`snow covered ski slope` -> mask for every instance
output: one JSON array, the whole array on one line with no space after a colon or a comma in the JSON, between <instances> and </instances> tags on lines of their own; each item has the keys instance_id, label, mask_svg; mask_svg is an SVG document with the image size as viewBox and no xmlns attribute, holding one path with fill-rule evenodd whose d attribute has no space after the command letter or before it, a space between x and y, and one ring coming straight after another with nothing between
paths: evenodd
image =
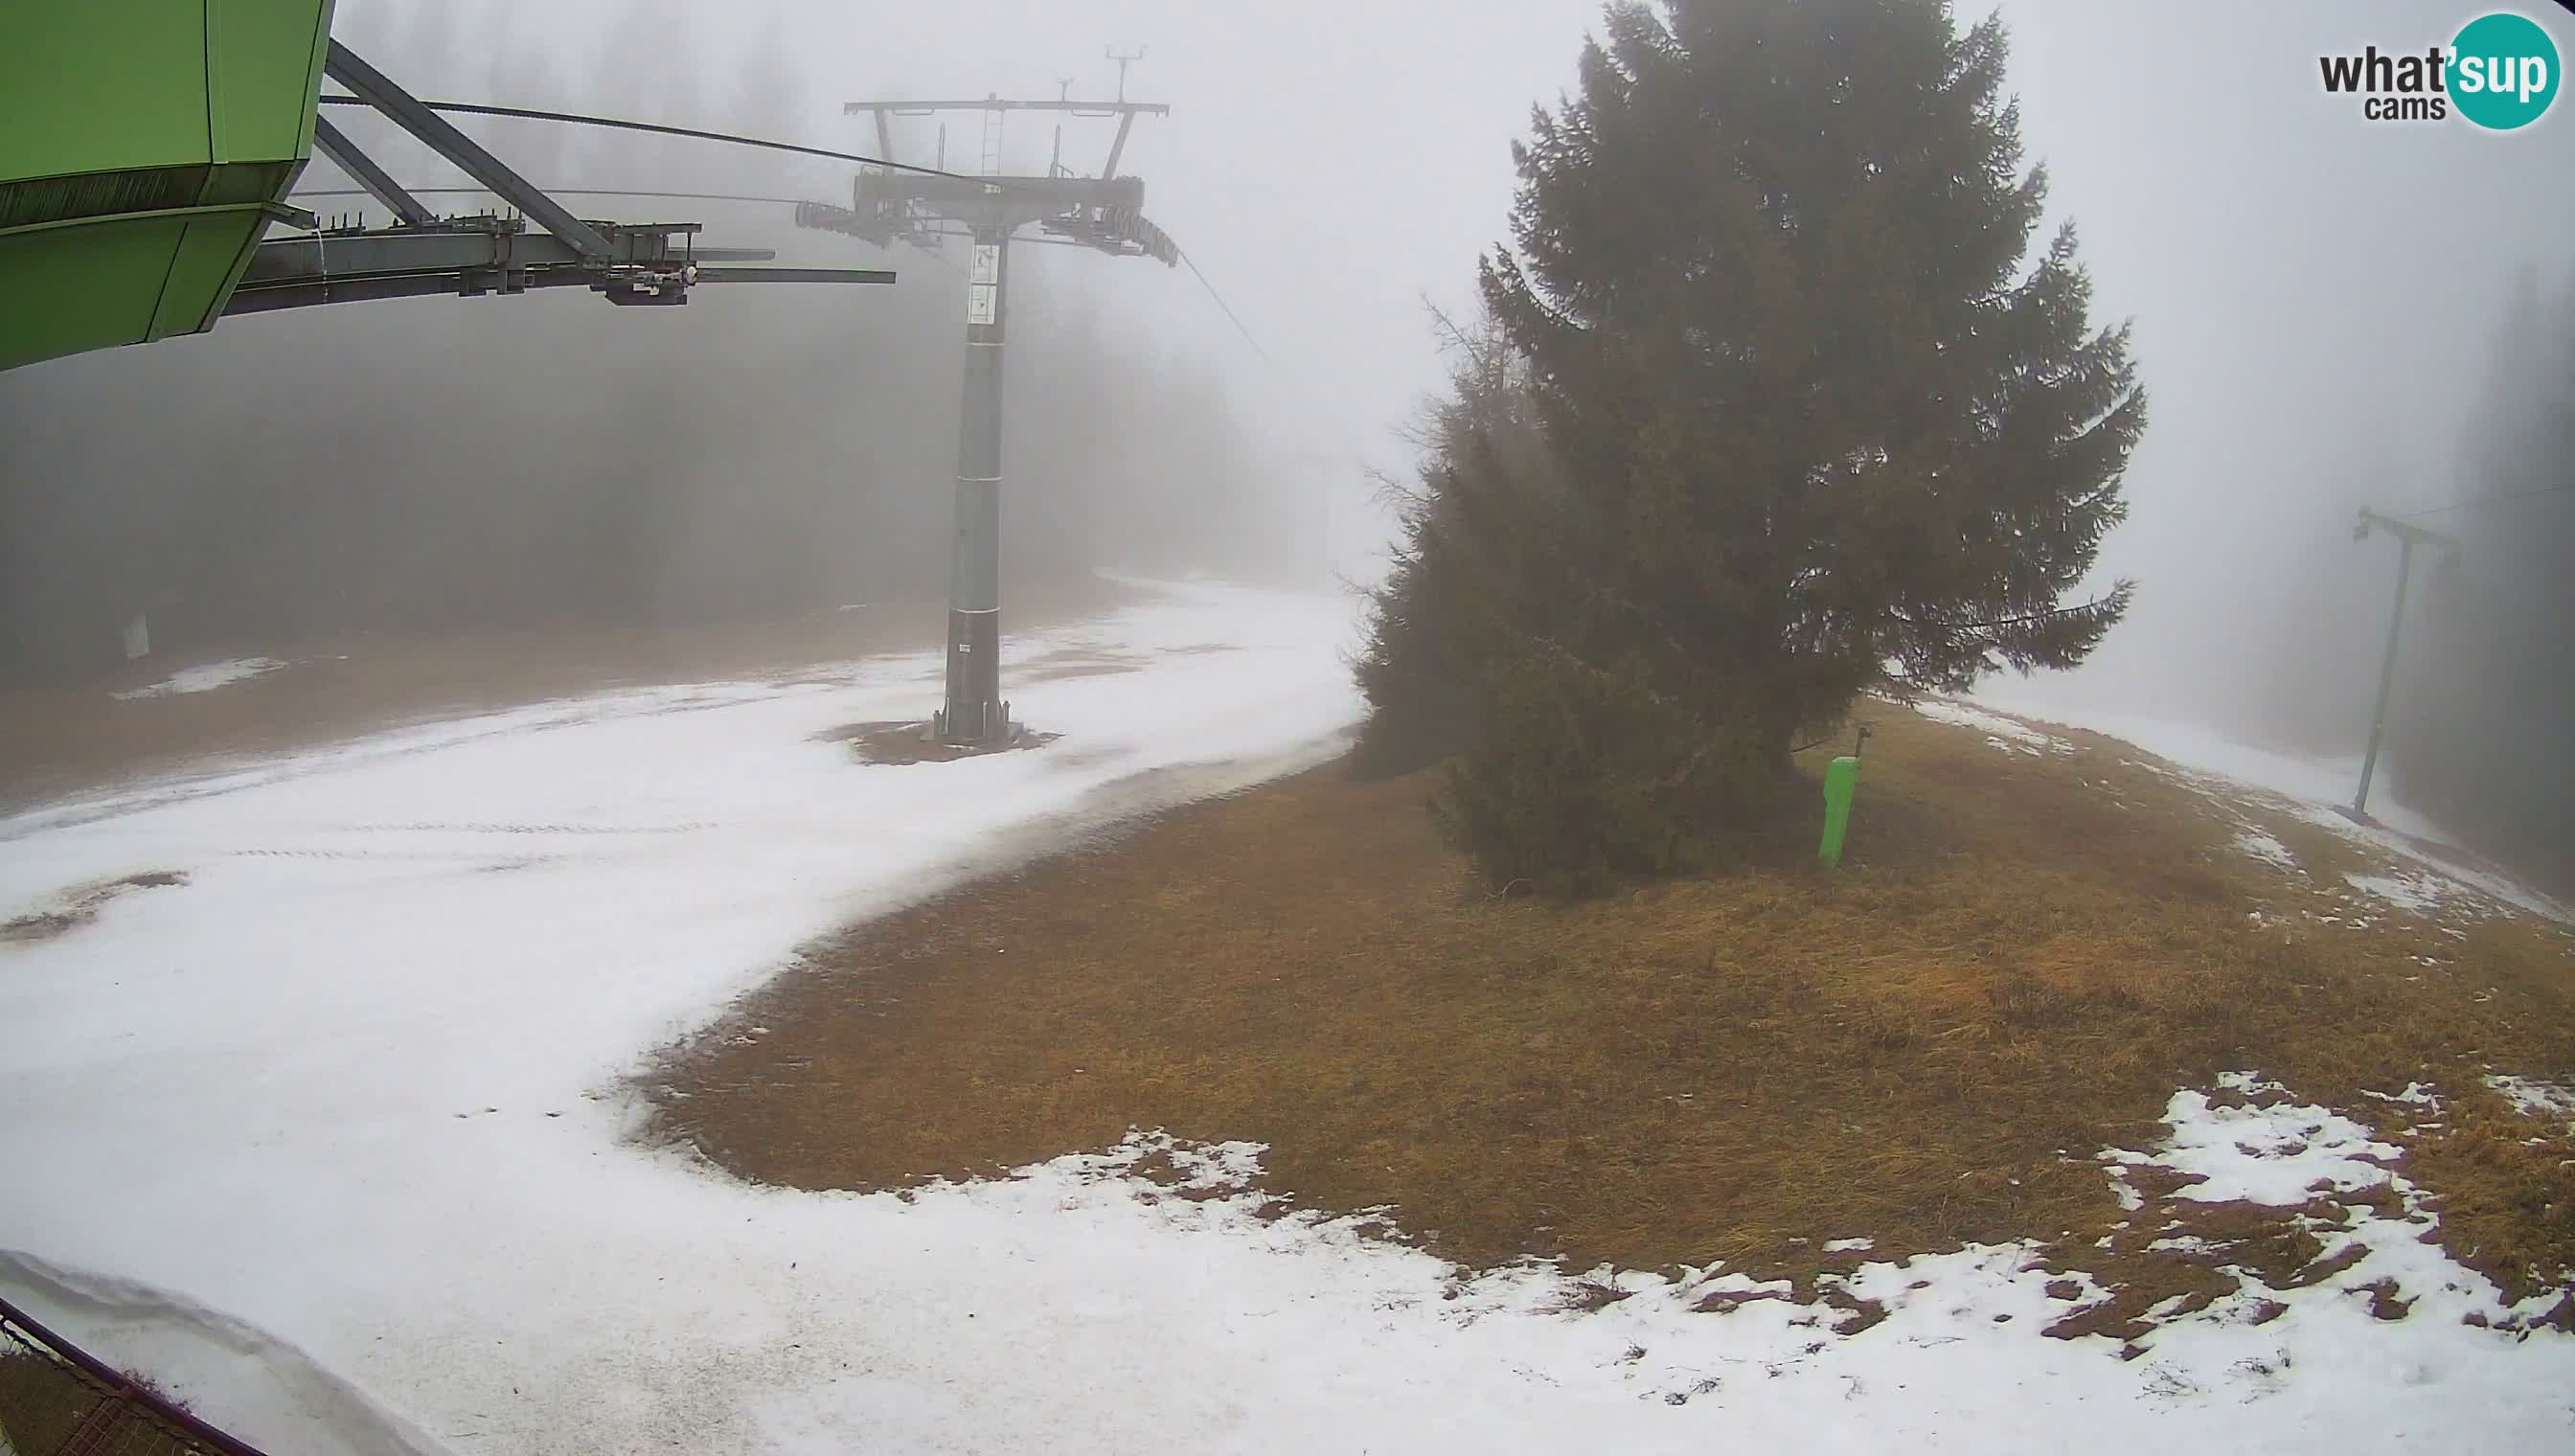
<instances>
[{"instance_id":1,"label":"snow covered ski slope","mask_svg":"<svg viewBox=\"0 0 2575 1456\"><path fill-rule=\"evenodd\" d=\"M894 1197L744 1187L678 1151L637 1146L625 1078L827 930L1034 847L1086 819L1258 779L1328 755L1359 711L1346 674L1353 604L1200 587L1023 645L1019 712L1063 737L1040 750L927 766L864 765L823 735L845 724L917 716L935 696L935 660L879 660L811 681L623 692L437 726L44 808L0 823L0 918L38 917L0 949L0 1290L274 1452L1335 1451L1752 1449L2026 1451L2537 1449L2566 1442L2575 1367L2555 1335L2519 1341L2458 1322L2496 1304L2492 1288L2391 1224L2351 1272L2446 1286L2440 1311L2386 1325L2340 1284L2275 1292L2286 1312L2259 1324L2215 1310L2123 1361L2112 1341L2042 1336L2063 1303L2017 1245L1856 1268L1847 1287L1889 1313L1861 1336L1833 1335L1833 1310L1762 1297L1721 1316L1691 1312L1713 1293L1773 1293L1722 1269L1615 1276L1632 1298L1570 1314L1561 1273L1522 1267L1475 1278L1339 1220L1256 1217L1251 1196L1152 1200L1126 1170L1158 1146L1149 1134L990 1181ZM2260 1197L2260 1178L2228 1150L2305 1135L2302 1172L2353 1186L2376 1177L2366 1128L2312 1108L2224 1108L2176 1094L2164 1156ZM1257 1147L1176 1150L1213 1187L1256 1175Z\"/></svg>"}]
</instances>

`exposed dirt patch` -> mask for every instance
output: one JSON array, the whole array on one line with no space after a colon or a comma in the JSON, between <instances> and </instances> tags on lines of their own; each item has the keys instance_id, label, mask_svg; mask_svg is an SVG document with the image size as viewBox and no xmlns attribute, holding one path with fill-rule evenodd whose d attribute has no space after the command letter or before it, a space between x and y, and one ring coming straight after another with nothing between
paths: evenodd
<instances>
[{"instance_id":1,"label":"exposed dirt patch","mask_svg":"<svg viewBox=\"0 0 2575 1456\"><path fill-rule=\"evenodd\" d=\"M2408 1125L2365 1092L2473 1085L2489 1067L2539 1074L2575 1067L2575 978L2561 931L2515 918L2489 920L2455 940L2436 924L2389 921L2364 934L2298 919L2308 888L2234 847L2242 820L2112 741L2076 733L2068 753L1997 753L1976 733L1882 712L1842 872L1790 865L1660 884L1576 906L1485 893L1434 834L1422 776L1361 783L1328 769L1155 819L1112 848L1050 860L834 937L742 1009L772 1033L747 1046L710 1034L672 1059L658 1124L748 1179L822 1189L900 1187L1114 1145L1132 1128L1268 1143L1266 1188L1306 1208L1383 1209L1432 1248L1475 1266L1540 1254L1575 1268L1725 1263L1817 1295L1851 1261L1812 1240L1866 1232L1876 1259L2031 1237L2133 1292L2090 1314L2103 1333L2235 1287L2227 1264L2291 1280L2316 1268L2332 1240L2315 1211L2187 1210L2215 1253L2145 1249L2164 1230L2120 1208L2094 1152L2153 1146L2170 1093L2246 1065L2377 1123L2442 1202L2452 1250L2505 1280L2563 1281L2575 1263L2575 1190L2555 1191L2575 1148L2529 1118L2471 1148L2454 1140L2474 1116ZM2131 1186L2159 1207L2185 1179L2135 1169Z\"/></svg>"},{"instance_id":2,"label":"exposed dirt patch","mask_svg":"<svg viewBox=\"0 0 2575 1456\"><path fill-rule=\"evenodd\" d=\"M147 871L96 884L64 891L53 906L24 913L0 923L0 942L47 940L94 921L104 904L136 889L171 886L186 883L186 874L175 871Z\"/></svg>"},{"instance_id":3,"label":"exposed dirt patch","mask_svg":"<svg viewBox=\"0 0 2575 1456\"><path fill-rule=\"evenodd\" d=\"M1023 728L1009 742L989 745L961 745L945 742L932 735L927 722L855 723L816 734L819 740L848 742L865 762L887 764L947 763L968 757L1036 748L1057 740L1062 734L1032 732Z\"/></svg>"},{"instance_id":4,"label":"exposed dirt patch","mask_svg":"<svg viewBox=\"0 0 2575 1456\"><path fill-rule=\"evenodd\" d=\"M1747 1291L1719 1290L1703 1296L1692 1304L1693 1311L1704 1313L1727 1313L1755 1301L1788 1299L1789 1293L1774 1289Z\"/></svg>"},{"instance_id":5,"label":"exposed dirt patch","mask_svg":"<svg viewBox=\"0 0 2575 1456\"><path fill-rule=\"evenodd\" d=\"M2350 1239L2328 1254L2328 1239L2368 1218L2405 1216L2400 1203L2393 1214L2382 1214L2384 1188L2320 1196L2297 1208L2236 1200L2203 1202L2176 1195L2188 1183L2137 1177L2161 1169L2129 1168L2128 1185L2163 1188L2104 1236L2062 1239L2048 1251L2041 1268L2085 1271L2109 1292L2055 1320L2043 1332L2062 1339L2098 1334L2135 1342L2160 1323L2196 1313L2229 1296L2246 1292L2248 1277L2267 1289L2281 1290L2321 1285L2365 1258L2366 1248ZM2245 1308L2246 1323L2264 1323L2285 1308L2264 1296ZM2050 1283L2049 1292L2060 1300L2077 1298L2079 1287L2070 1279Z\"/></svg>"}]
</instances>

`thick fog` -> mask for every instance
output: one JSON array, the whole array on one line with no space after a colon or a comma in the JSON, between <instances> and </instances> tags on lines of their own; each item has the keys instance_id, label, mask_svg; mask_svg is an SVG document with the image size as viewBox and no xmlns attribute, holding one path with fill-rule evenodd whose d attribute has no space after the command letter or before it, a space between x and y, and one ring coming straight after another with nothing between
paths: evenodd
<instances>
[{"instance_id":1,"label":"thick fog","mask_svg":"<svg viewBox=\"0 0 2575 1456\"><path fill-rule=\"evenodd\" d=\"M1147 179L1147 212L1187 248L1258 340L1257 352L1186 270L1037 246L1017 253L1007 431L1006 583L1112 566L1312 581L1363 571L1381 535L1360 474L1407 463L1401 429L1441 377L1428 305L1463 311L1477 254L1506 234L1511 142L1570 79L1590 0L1445 0L1413 4L1008 3L460 3L348 0L335 29L421 95L603 111L870 151L873 129L839 107L860 96L1104 95L1118 82L1103 47L1148 48L1127 86L1174 113L1140 121L1122 170ZM0 376L12 621L95 595L101 621L140 592L283 628L334 615L436 624L551 614L653 621L940 593L963 342L959 262L795 230L783 207L584 197L587 215L704 219L709 243L776 246L787 263L899 268L898 287L704 289L684 311L614 311L583 294L357 305L226 322L212 336L73 360ZM2435 45L2472 13L2391 0L2260 6L2009 0L2010 72L2031 157L2049 168L2052 211L2077 223L2101 318L2129 317L2153 413L2100 571L2140 581L2136 610L2083 671L2015 691L2204 722L2284 746L2347 752L2364 733L2395 570L2393 541L2350 539L2357 508L2418 513L2491 493L2499 475L2566 478L2565 458L2503 465L2474 438L2493 419L2507 339L2557 290L2575 217L2575 114L2566 103L2526 133L2363 121L2354 100L2321 93L2318 54ZM840 199L850 167L683 142L477 120L467 124L539 183ZM2424 612L2466 594L2564 612L2564 559L2529 547L2507 502L2438 515L2469 543ZM1042 170L1055 138L1050 119L1012 118L1009 170ZM453 180L424 152L356 119L406 181ZM1096 171L1109 128L1072 122L1064 161ZM972 168L977 118L949 116L948 160ZM905 161L930 161L937 131L916 122L898 139ZM2398 691L2426 691L2421 652L2410 654ZM2566 677L2563 652L2525 670Z\"/></svg>"},{"instance_id":2,"label":"thick fog","mask_svg":"<svg viewBox=\"0 0 2575 1456\"><path fill-rule=\"evenodd\" d=\"M2143 580L2139 610L2074 681L2039 688L2135 711L2193 717L2325 751L2356 745L2365 732L2395 573L2393 541L2352 542L2350 528L2361 505L2403 514L2482 493L2471 432L2485 416L2497 338L2525 305L2524 273L2559 258L2575 214L2575 128L2561 108L2526 134L2491 134L2460 125L2367 124L2352 100L2321 95L2315 55L2443 37L2465 17L2418 4L2163 6L2116 13L2089 6L2005 6L2016 23L2012 74L2034 154L2049 161L2057 211L2078 221L2103 312L2132 316L2154 416L2128 482L2132 519L2106 543L2101 569Z\"/></svg>"}]
</instances>

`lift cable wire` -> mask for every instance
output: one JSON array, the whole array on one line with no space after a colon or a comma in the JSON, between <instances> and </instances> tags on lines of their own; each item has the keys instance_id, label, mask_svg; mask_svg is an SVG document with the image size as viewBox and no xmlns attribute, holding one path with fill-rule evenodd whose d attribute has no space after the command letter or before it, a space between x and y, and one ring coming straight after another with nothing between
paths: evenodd
<instances>
[{"instance_id":1,"label":"lift cable wire","mask_svg":"<svg viewBox=\"0 0 2575 1456\"><path fill-rule=\"evenodd\" d=\"M426 101L419 104L432 111L546 121L675 136L859 163L898 171L962 181L982 181L939 169L894 162L870 156L735 134L576 113L446 101ZM318 99L322 105L369 105L361 97L323 93Z\"/></svg>"},{"instance_id":2,"label":"lift cable wire","mask_svg":"<svg viewBox=\"0 0 2575 1456\"><path fill-rule=\"evenodd\" d=\"M1276 371L1281 367L1224 299L1187 251L1175 249L1181 259L1218 307L1233 324L1257 355Z\"/></svg>"},{"instance_id":3,"label":"lift cable wire","mask_svg":"<svg viewBox=\"0 0 2575 1456\"><path fill-rule=\"evenodd\" d=\"M892 167L937 176L956 176L931 169L908 167L862 156L693 130L519 109L430 101L430 109L586 123L727 141ZM797 205L806 199L737 194L559 187L544 190L571 196L606 196ZM1176 250L1189 271L1263 362L1276 368L1280 367L1187 251ZM472 187L430 187L408 189L418 195L488 194L488 189ZM292 195L307 197L364 196L363 189L300 189ZM1029 243L1079 247L1088 245L1047 239L1024 239ZM323 102L355 103L358 98L323 96ZM943 265L949 261L932 253Z\"/></svg>"},{"instance_id":4,"label":"lift cable wire","mask_svg":"<svg viewBox=\"0 0 2575 1456\"><path fill-rule=\"evenodd\" d=\"M719 201L753 203L795 204L804 200L799 199L733 194L612 189L547 187L540 190L567 195L606 196ZM474 186L414 187L405 189L418 195L472 195L495 196L489 188ZM298 189L289 194L295 197L358 197L371 195L361 188Z\"/></svg>"},{"instance_id":5,"label":"lift cable wire","mask_svg":"<svg viewBox=\"0 0 2575 1456\"><path fill-rule=\"evenodd\" d=\"M559 122L681 136L855 162L932 176L958 178L957 174L853 154L730 134L569 113L456 102L423 102L430 110ZM586 195L796 205L805 199L736 194L581 188L551 188L545 190L571 196ZM1183 263L1257 356L1276 371L1280 366L1186 250L1175 249ZM410 188L419 195L487 194L487 189L467 187ZM361 189L299 189L295 196L323 197L368 195ZM358 97L327 95L318 98L325 104L364 104ZM1029 243L1081 246L1088 245L1044 239L1027 239ZM934 252L931 257L954 270L955 265Z\"/></svg>"}]
</instances>

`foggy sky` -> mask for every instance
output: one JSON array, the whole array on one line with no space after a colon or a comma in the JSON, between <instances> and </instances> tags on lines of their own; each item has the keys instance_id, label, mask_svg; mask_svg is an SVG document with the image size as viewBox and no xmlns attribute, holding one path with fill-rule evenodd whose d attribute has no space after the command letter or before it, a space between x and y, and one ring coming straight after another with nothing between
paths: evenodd
<instances>
[{"instance_id":1,"label":"foggy sky","mask_svg":"<svg viewBox=\"0 0 2575 1456\"><path fill-rule=\"evenodd\" d=\"M2099 572L2141 579L2138 608L2083 673L2030 685L2043 695L2246 725L2252 704L2287 670L2364 707L2378 643L2375 619L2358 623L2334 662L2305 635L2284 669L2271 629L2315 602L2383 606L2391 565L2347 537L2353 508L2421 509L2467 493L2451 467L2517 269L2561 256L2575 219L2575 102L2523 133L2362 121L2354 101L2321 93L2318 53L2432 45L2482 9L2375 0L2248 6L2204 0L2118 8L2080 0L2015 0L1995 7L2012 30L2010 74L2030 158L2048 166L2052 217L2076 221L2100 319L2130 318L2154 416L2128 480L2131 519L2106 542ZM1578 45L1599 14L1591 0L1319 0L1288 7L1149 0L888 5L745 0L719 26L684 20L691 54L783 45L801 81L776 123L791 138L866 149L868 128L833 104L863 94L1053 94L1061 77L1096 95L1114 83L1103 47L1149 47L1130 94L1173 104L1170 119L1141 121L1125 168L1148 179L1148 209L1209 272L1279 365L1266 369L1187 279L1073 256L1068 271L1103 318L1238 381L1268 421L1318 450L1398 466L1410 454L1395 434L1441 377L1422 303L1469 308L1475 257L1505 237L1512 140L1525 134L1529 107L1570 87ZM559 38L579 70L584 18L635 13L628 7L569 1L503 10L505 35ZM341 32L364 36L385 0L344 4ZM638 114L678 106L645 82L631 91ZM2571 57L2575 43L2562 12L2532 6ZM972 117L950 118L952 161L971 146ZM1013 141L1037 157L1049 133L1015 123ZM1069 161L1096 168L1097 132Z\"/></svg>"},{"instance_id":2,"label":"foggy sky","mask_svg":"<svg viewBox=\"0 0 2575 1456\"><path fill-rule=\"evenodd\" d=\"M2033 691L2240 727L2281 680L2287 640L2315 695L2366 698L2379 622L2314 632L2316 601L2332 629L2386 590L2386 545L2349 542L2352 508L2420 509L2467 493L2451 466L2517 268L2562 254L2575 211L2575 100L2524 133L2362 122L2353 99L2321 94L2319 51L2421 50L2482 9L2361 0L2292 5L2012 0L2010 72L2030 157L2049 166L2052 214L2077 222L2101 320L2130 318L2153 417L2127 482L2132 518L2106 542L2100 573L2141 579L2139 605L2087 669ZM1015 302L1015 334L1078 324L1112 353L1211 384L1263 451L1301 457L1329 495L1325 528L1348 566L1379 539L1356 464L1405 465L1399 431L1442 377L1424 304L1466 309L1477 255L1506 235L1511 141L1570 83L1591 0L1320 0L1269 7L1202 0L967 0L933 5L742 0L723 9L583 0L426 7L401 0L343 0L335 31L422 95L561 106L566 98L648 119L747 129L796 141L868 151L872 130L838 103L870 95L1104 93L1116 82L1102 47L1151 47L1128 88L1174 114L1140 121L1123 170L1147 179L1147 208L1222 288L1274 362L1265 365L1188 276L1148 264L1038 249ZM843 196L848 167L670 142L471 124L538 181ZM720 392L692 352L755 320L762 339L823 362L848 351L919 352L953 395L949 345L925 346L910 315L853 298L813 304L706 292L648 347ZM704 217L710 242L778 246L784 262L936 270L930 260L794 230L777 210L584 200L589 214ZM150 390L159 349L255 350L249 332L311 327L293 317L229 321L210 339L124 352L80 365L84 393ZM1013 120L1014 170L1043 164L1052 124ZM1068 164L1097 171L1107 129L1087 122L1068 134ZM577 296L509 301L557 320L610 311ZM396 349L369 367L432 376L458 361ZM407 180L445 172L423 153L390 143L381 152ZM657 320L599 318L580 337L603 346ZM950 117L950 162L972 164L975 118ZM1223 484L1193 489L1173 510L1233 510ZM461 310L454 301L323 310L344 330L360 309ZM2575 34L2561 11L2531 6L2572 58ZM944 494L947 463L926 451L921 490ZM915 127L903 159L929 161L931 134Z\"/></svg>"}]
</instances>

